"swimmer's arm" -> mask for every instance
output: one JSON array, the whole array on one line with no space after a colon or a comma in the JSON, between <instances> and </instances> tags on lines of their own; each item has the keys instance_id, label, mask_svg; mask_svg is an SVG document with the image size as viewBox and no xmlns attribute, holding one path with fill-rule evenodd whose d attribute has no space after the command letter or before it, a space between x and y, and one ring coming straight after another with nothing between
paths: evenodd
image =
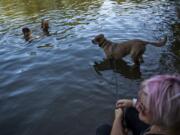
<instances>
[{"instance_id":1,"label":"swimmer's arm","mask_svg":"<svg viewBox=\"0 0 180 135\"><path fill-rule=\"evenodd\" d=\"M36 36L38 35L34 36L33 35L33 39L40 39L42 37L40 36Z\"/></svg>"}]
</instances>

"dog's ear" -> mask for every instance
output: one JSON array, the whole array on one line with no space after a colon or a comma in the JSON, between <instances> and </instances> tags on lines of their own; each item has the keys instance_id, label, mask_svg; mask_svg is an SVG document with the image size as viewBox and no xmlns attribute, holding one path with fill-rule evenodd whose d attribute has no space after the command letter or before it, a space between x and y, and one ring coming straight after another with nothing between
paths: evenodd
<instances>
[{"instance_id":1,"label":"dog's ear","mask_svg":"<svg viewBox=\"0 0 180 135\"><path fill-rule=\"evenodd\" d=\"M100 34L99 36L100 38L104 38L104 34Z\"/></svg>"}]
</instances>

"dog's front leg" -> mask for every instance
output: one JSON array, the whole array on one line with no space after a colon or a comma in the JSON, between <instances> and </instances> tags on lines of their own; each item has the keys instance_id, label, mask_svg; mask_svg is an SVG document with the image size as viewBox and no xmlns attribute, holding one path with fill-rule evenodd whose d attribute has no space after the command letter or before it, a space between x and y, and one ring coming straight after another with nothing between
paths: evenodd
<instances>
[{"instance_id":1,"label":"dog's front leg","mask_svg":"<svg viewBox=\"0 0 180 135\"><path fill-rule=\"evenodd\" d=\"M135 66L139 66L140 64L139 57L136 56L132 57L132 58Z\"/></svg>"},{"instance_id":2,"label":"dog's front leg","mask_svg":"<svg viewBox=\"0 0 180 135\"><path fill-rule=\"evenodd\" d=\"M144 63L144 58L143 60L142 54L139 59L140 63Z\"/></svg>"}]
</instances>

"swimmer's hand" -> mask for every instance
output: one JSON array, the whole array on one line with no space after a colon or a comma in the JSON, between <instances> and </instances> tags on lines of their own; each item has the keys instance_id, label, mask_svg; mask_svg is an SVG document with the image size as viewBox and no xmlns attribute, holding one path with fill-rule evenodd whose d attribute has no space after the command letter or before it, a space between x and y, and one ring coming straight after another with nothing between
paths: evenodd
<instances>
[{"instance_id":1,"label":"swimmer's hand","mask_svg":"<svg viewBox=\"0 0 180 135\"><path fill-rule=\"evenodd\" d=\"M130 99L121 99L117 101L116 104L116 108L122 108L133 107L133 101Z\"/></svg>"},{"instance_id":2,"label":"swimmer's hand","mask_svg":"<svg viewBox=\"0 0 180 135\"><path fill-rule=\"evenodd\" d=\"M35 38L33 39L39 39L41 37L37 35L33 37Z\"/></svg>"}]
</instances>

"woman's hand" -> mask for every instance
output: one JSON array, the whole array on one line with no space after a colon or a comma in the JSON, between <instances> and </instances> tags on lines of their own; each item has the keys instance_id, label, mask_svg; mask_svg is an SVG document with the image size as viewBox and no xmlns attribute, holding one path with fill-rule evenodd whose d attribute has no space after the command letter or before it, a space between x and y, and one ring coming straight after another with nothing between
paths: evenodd
<instances>
[{"instance_id":1,"label":"woman's hand","mask_svg":"<svg viewBox=\"0 0 180 135\"><path fill-rule=\"evenodd\" d=\"M116 108L123 108L132 107L133 105L133 101L129 99L121 99L117 101L116 104Z\"/></svg>"},{"instance_id":2,"label":"woman's hand","mask_svg":"<svg viewBox=\"0 0 180 135\"><path fill-rule=\"evenodd\" d=\"M115 119L120 120L120 122L123 118L123 110L120 108L116 109L115 110Z\"/></svg>"},{"instance_id":3,"label":"woman's hand","mask_svg":"<svg viewBox=\"0 0 180 135\"><path fill-rule=\"evenodd\" d=\"M127 133L123 127L122 123L123 117L123 112L122 108L117 108L119 109L115 109L115 117L112 128L111 133L110 135L127 135L128 131Z\"/></svg>"}]
</instances>

